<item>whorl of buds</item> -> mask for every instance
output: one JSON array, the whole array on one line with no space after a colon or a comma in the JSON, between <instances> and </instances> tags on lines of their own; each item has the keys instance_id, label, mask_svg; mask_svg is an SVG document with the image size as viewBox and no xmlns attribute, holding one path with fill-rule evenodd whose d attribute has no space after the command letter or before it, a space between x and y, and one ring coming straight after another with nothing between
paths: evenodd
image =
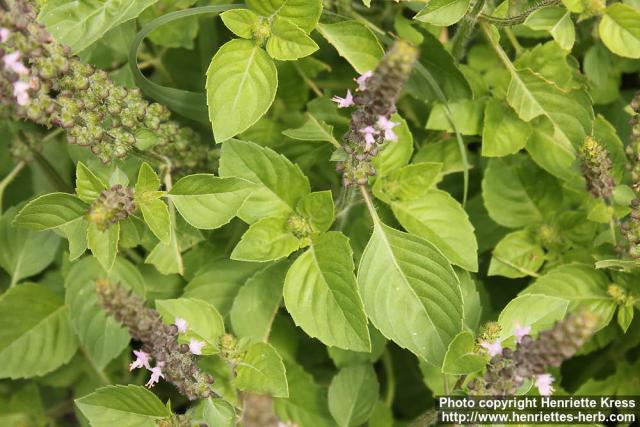
<instances>
[{"instance_id":1,"label":"whorl of buds","mask_svg":"<svg viewBox=\"0 0 640 427\"><path fill-rule=\"evenodd\" d=\"M134 193L132 189L118 184L107 190L102 191L100 195L91 206L86 215L87 221L96 225L99 229L104 231L113 225L126 219L136 211L136 205L134 199Z\"/></svg>"},{"instance_id":2,"label":"whorl of buds","mask_svg":"<svg viewBox=\"0 0 640 427\"><path fill-rule=\"evenodd\" d=\"M342 108L353 106L358 107L352 114L349 130L344 136L345 141L343 147L347 157L345 161L338 164L338 170L343 171L343 182L345 186L367 184L369 176L375 175L375 170L371 163L371 158L377 154L381 145L386 141L396 141L397 137L392 129L399 124L391 121L391 115L396 112L396 103L410 75L418 56L418 50L407 42L397 40L373 72L369 72L356 79L359 86L357 94L353 97L350 91L345 98L334 97L334 101Z\"/></svg>"},{"instance_id":3,"label":"whorl of buds","mask_svg":"<svg viewBox=\"0 0 640 427\"><path fill-rule=\"evenodd\" d=\"M612 163L606 149L592 137L587 136L581 149L582 165L582 171L587 183L587 190L593 195L608 202L612 199L615 182L611 174L612 168Z\"/></svg>"},{"instance_id":4,"label":"whorl of buds","mask_svg":"<svg viewBox=\"0 0 640 427\"><path fill-rule=\"evenodd\" d=\"M193 420L187 415L174 415L169 418L163 420L157 421L157 427L191 427L193 424Z\"/></svg>"},{"instance_id":5,"label":"whorl of buds","mask_svg":"<svg viewBox=\"0 0 640 427\"><path fill-rule=\"evenodd\" d=\"M131 336L142 343L142 351L155 360L157 364L155 369L161 370L160 376L175 385L181 394L192 400L206 398L214 394L212 386L214 380L211 375L203 372L198 368L194 355L188 351L182 351L177 339L179 331L177 325L167 325L163 323L160 315L156 310L145 307L143 299L128 289L105 280L96 280L96 289L99 303L105 311L129 329Z\"/></svg>"},{"instance_id":6,"label":"whorl of buds","mask_svg":"<svg viewBox=\"0 0 640 427\"><path fill-rule=\"evenodd\" d=\"M523 385L525 379L533 380L544 375L548 367L555 367L560 366L562 362L572 357L593 334L597 324L597 317L586 310L570 315L563 320L558 322L551 328L542 332L535 339L526 334L520 338L515 349L504 348L500 354L492 357L483 376L475 378L468 385L469 393L476 395L499 396L510 396L515 394L519 387Z\"/></svg>"},{"instance_id":7,"label":"whorl of buds","mask_svg":"<svg viewBox=\"0 0 640 427\"><path fill-rule=\"evenodd\" d=\"M632 184L635 191L640 193L640 92L638 92L632 100L630 104L633 114L633 115L629 123L631 127L630 141L626 148L626 152L628 159L627 168L631 174Z\"/></svg>"},{"instance_id":8,"label":"whorl of buds","mask_svg":"<svg viewBox=\"0 0 640 427\"><path fill-rule=\"evenodd\" d=\"M88 147L103 162L125 157L134 147L172 158L174 169L191 168L196 165L204 169L209 169L208 148L200 142L196 132L182 129L177 123L170 121L170 111L160 104L146 102L139 89L127 89L114 84L106 73L82 62L71 54L70 49L54 41L45 28L36 22L36 10L27 0L13 0L9 10L0 10L0 35L2 42L0 53L0 105L8 106L15 116L35 122L48 128L56 126L67 130L67 138L69 143ZM181 162L183 155L186 160Z\"/></svg>"}]
</instances>

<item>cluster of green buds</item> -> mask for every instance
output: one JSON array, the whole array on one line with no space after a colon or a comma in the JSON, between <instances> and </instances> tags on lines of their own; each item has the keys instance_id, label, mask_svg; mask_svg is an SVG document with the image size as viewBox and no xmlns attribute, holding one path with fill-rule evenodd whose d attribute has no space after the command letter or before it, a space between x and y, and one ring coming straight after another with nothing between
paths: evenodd
<instances>
[{"instance_id":1,"label":"cluster of green buds","mask_svg":"<svg viewBox=\"0 0 640 427\"><path fill-rule=\"evenodd\" d=\"M141 349L133 352L138 358L130 365L130 369L145 368L151 372L151 377L146 386L151 387L162 378L174 384L181 394L192 400L206 398L214 394L212 387L214 380L210 374L201 371L198 366L194 355L201 354L202 343L194 342L188 345L178 343L178 333L186 331L186 322L182 319L177 319L175 324L168 325L163 322L158 311L145 307L143 299L132 291L118 284L113 284L106 280L96 280L96 289L99 303L103 309L120 323L127 327L132 337L143 344ZM155 360L155 367L150 366L151 360Z\"/></svg>"},{"instance_id":2,"label":"cluster of green buds","mask_svg":"<svg viewBox=\"0 0 640 427\"><path fill-rule=\"evenodd\" d=\"M582 167L582 171L587 183L587 189L593 196L604 199L608 204L612 199L615 182L612 176L612 162L606 149L598 141L591 137L587 136L581 148Z\"/></svg>"},{"instance_id":3,"label":"cluster of green buds","mask_svg":"<svg viewBox=\"0 0 640 427\"><path fill-rule=\"evenodd\" d=\"M208 150L201 142L195 132L180 127L176 122L170 121L170 113L167 108L159 104L146 102L139 89L128 89L115 85L106 73L82 62L66 47L56 42L41 24L36 23L36 10L28 0L13 0L9 10L0 10L0 36L2 43L0 55L4 66L0 70L0 103L10 109L15 116L32 121L48 128L56 126L65 129L69 143L89 147L94 154L105 163L117 158L124 158L134 147L143 150L151 150L160 155L180 159L182 153L187 156L185 167L189 168L199 164L207 165ZM178 169L182 166L179 160L174 162Z\"/></svg>"},{"instance_id":4,"label":"cluster of green buds","mask_svg":"<svg viewBox=\"0 0 640 427\"><path fill-rule=\"evenodd\" d=\"M157 427L191 427L194 425L192 419L187 415L174 415L169 418L162 420L157 421Z\"/></svg>"},{"instance_id":5,"label":"cluster of green buds","mask_svg":"<svg viewBox=\"0 0 640 427\"><path fill-rule=\"evenodd\" d=\"M343 172L343 182L344 186L367 184L369 177L375 175L376 171L371 161L385 141L393 142L398 140L393 128L399 124L391 121L391 115L396 112L396 103L412 71L418 56L418 50L407 42L398 40L393 45L374 71L370 71L355 79L358 85L355 96L349 90L345 97L334 97L333 101L337 103L339 108L358 107L352 114L349 130L344 136L345 141L342 148L346 154L346 159L338 164L338 171Z\"/></svg>"},{"instance_id":6,"label":"cluster of green buds","mask_svg":"<svg viewBox=\"0 0 640 427\"><path fill-rule=\"evenodd\" d=\"M87 221L96 225L99 229L103 231L115 224L126 219L136 211L137 207L134 200L134 193L132 188L118 184L102 192L90 207L86 215Z\"/></svg>"},{"instance_id":7,"label":"cluster of green buds","mask_svg":"<svg viewBox=\"0 0 640 427\"><path fill-rule=\"evenodd\" d=\"M626 148L626 153L628 157L627 169L630 171L633 187L636 192L640 192L640 92L638 92L630 103L630 107L633 113L629 123L631 127L630 141Z\"/></svg>"},{"instance_id":8,"label":"cluster of green buds","mask_svg":"<svg viewBox=\"0 0 640 427\"><path fill-rule=\"evenodd\" d=\"M471 380L467 386L470 394L488 396L514 396L527 378L534 381L542 395L550 395L553 391L552 384L554 380L552 376L546 372L549 367L558 367L566 360L572 357L587 341L595 331L598 319L594 314L586 311L581 311L570 315L549 329L542 331L535 339L529 335L530 327L518 327L514 333L517 343L515 349L502 348L498 340L491 343L482 343L492 357L483 375Z\"/></svg>"},{"instance_id":9,"label":"cluster of green buds","mask_svg":"<svg viewBox=\"0 0 640 427\"><path fill-rule=\"evenodd\" d=\"M621 249L625 249L631 258L636 259L640 258L640 199L636 198L631 201L631 212L628 218L620 224L620 228L623 239L621 243Z\"/></svg>"}]
</instances>

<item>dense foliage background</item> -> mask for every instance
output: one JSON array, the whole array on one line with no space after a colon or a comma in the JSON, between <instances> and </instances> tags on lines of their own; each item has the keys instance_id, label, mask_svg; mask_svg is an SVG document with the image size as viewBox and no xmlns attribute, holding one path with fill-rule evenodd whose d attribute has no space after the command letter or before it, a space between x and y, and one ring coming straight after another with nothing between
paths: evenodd
<instances>
[{"instance_id":1,"label":"dense foliage background","mask_svg":"<svg viewBox=\"0 0 640 427\"><path fill-rule=\"evenodd\" d=\"M434 419L434 395L640 394L640 323L634 314L640 305L640 98L633 95L640 86L640 2L636 0L491 1L483 0L382 1L378 0L134 0L0 0L0 399L0 426L189 426L386 426L429 425Z\"/></svg>"}]
</instances>

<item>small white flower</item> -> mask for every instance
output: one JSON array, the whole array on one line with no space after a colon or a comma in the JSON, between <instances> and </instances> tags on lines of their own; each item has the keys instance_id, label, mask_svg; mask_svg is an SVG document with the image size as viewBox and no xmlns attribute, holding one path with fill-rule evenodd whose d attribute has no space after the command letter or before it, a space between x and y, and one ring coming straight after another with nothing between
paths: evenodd
<instances>
[{"instance_id":1,"label":"small white flower","mask_svg":"<svg viewBox=\"0 0 640 427\"><path fill-rule=\"evenodd\" d=\"M371 149L371 147L375 145L376 141L374 136L378 134L378 130L371 126L368 126L360 130L360 133L364 134L365 139L366 147L367 150Z\"/></svg>"},{"instance_id":2,"label":"small white flower","mask_svg":"<svg viewBox=\"0 0 640 427\"><path fill-rule=\"evenodd\" d=\"M529 334L531 330L531 326L529 325L523 326L517 325L515 329L514 330L513 334L516 339L516 343L520 343L523 337Z\"/></svg>"},{"instance_id":3,"label":"small white flower","mask_svg":"<svg viewBox=\"0 0 640 427\"><path fill-rule=\"evenodd\" d=\"M495 340L494 342L490 343L485 341L481 342L480 341L480 346L485 349L487 350L487 354L492 357L497 355L501 353L502 352L502 348L501 344L499 340Z\"/></svg>"},{"instance_id":4,"label":"small white flower","mask_svg":"<svg viewBox=\"0 0 640 427\"><path fill-rule=\"evenodd\" d=\"M151 370L150 363L150 355L144 351L140 351L134 350L133 352L137 359L129 365L129 370L131 371L135 369L144 367L147 369Z\"/></svg>"},{"instance_id":5,"label":"small white flower","mask_svg":"<svg viewBox=\"0 0 640 427\"><path fill-rule=\"evenodd\" d=\"M162 372L162 368L164 365L164 363L158 363L154 368L150 369L151 373L151 376L149 380L146 384L146 387L150 388L154 386L154 385L158 383L160 378L165 378L164 374Z\"/></svg>"},{"instance_id":6,"label":"small white flower","mask_svg":"<svg viewBox=\"0 0 640 427\"><path fill-rule=\"evenodd\" d=\"M11 33L12 32L8 29L3 27L0 27L0 41L1 43L5 43L8 39Z\"/></svg>"},{"instance_id":7,"label":"small white flower","mask_svg":"<svg viewBox=\"0 0 640 427\"><path fill-rule=\"evenodd\" d=\"M346 108L355 105L354 100L352 94L350 90L348 90L346 95L345 98L343 98L336 96L332 97L332 101L338 104L338 108Z\"/></svg>"},{"instance_id":8,"label":"small white flower","mask_svg":"<svg viewBox=\"0 0 640 427\"><path fill-rule=\"evenodd\" d=\"M398 140L396 133L392 129L400 124L399 123L393 122L385 117L381 115L378 119L377 124L380 130L385 132L385 140L392 141L394 142Z\"/></svg>"},{"instance_id":9,"label":"small white flower","mask_svg":"<svg viewBox=\"0 0 640 427\"><path fill-rule=\"evenodd\" d=\"M535 384L539 391L540 395L544 396L548 396L552 395L555 390L552 385L555 380L551 374L541 374L536 377Z\"/></svg>"},{"instance_id":10,"label":"small white flower","mask_svg":"<svg viewBox=\"0 0 640 427\"><path fill-rule=\"evenodd\" d=\"M185 333L187 332L188 324L186 320L182 318L176 318L174 325L178 328L178 332L181 333Z\"/></svg>"},{"instance_id":11,"label":"small white flower","mask_svg":"<svg viewBox=\"0 0 640 427\"><path fill-rule=\"evenodd\" d=\"M29 71L20 60L21 55L20 51L16 51L5 55L3 59L5 65L5 69L9 69L20 75L25 75L29 74Z\"/></svg>"},{"instance_id":12,"label":"small white flower","mask_svg":"<svg viewBox=\"0 0 640 427\"><path fill-rule=\"evenodd\" d=\"M199 341L195 339L191 338L189 345L189 350L192 354L197 355L201 355L202 353L202 349L205 345L205 342Z\"/></svg>"},{"instance_id":13,"label":"small white flower","mask_svg":"<svg viewBox=\"0 0 640 427\"><path fill-rule=\"evenodd\" d=\"M14 88L13 93L19 105L24 106L28 104L31 99L28 91L32 85L28 83L19 80L13 83Z\"/></svg>"},{"instance_id":14,"label":"small white flower","mask_svg":"<svg viewBox=\"0 0 640 427\"><path fill-rule=\"evenodd\" d=\"M363 74L359 77L354 80L358 83L358 89L359 91L363 91L367 89L367 85L366 84L370 77L372 77L373 73L372 71L367 71L367 72Z\"/></svg>"}]
</instances>

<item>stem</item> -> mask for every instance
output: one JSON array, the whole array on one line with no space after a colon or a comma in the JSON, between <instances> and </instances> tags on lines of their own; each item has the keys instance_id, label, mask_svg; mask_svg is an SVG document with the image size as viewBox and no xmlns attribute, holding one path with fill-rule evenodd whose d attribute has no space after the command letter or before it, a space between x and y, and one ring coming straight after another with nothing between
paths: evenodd
<instances>
[{"instance_id":1,"label":"stem","mask_svg":"<svg viewBox=\"0 0 640 427\"><path fill-rule=\"evenodd\" d=\"M2 202L4 191L24 168L28 164L24 161L20 161L20 162L16 164L12 171L0 181L0 215L3 211L3 207Z\"/></svg>"},{"instance_id":2,"label":"stem","mask_svg":"<svg viewBox=\"0 0 640 427\"><path fill-rule=\"evenodd\" d=\"M616 231L616 225L615 220L613 216L610 216L609 222L609 226L611 234L612 241L614 248L617 244Z\"/></svg>"},{"instance_id":3,"label":"stem","mask_svg":"<svg viewBox=\"0 0 640 427\"><path fill-rule=\"evenodd\" d=\"M104 385L109 385L113 383L113 382L105 372L97 367L84 346L79 346L80 350L88 363L95 372L100 380L102 381Z\"/></svg>"},{"instance_id":4,"label":"stem","mask_svg":"<svg viewBox=\"0 0 640 427\"><path fill-rule=\"evenodd\" d=\"M469 40L471 37L474 29L477 22L478 16L484 7L485 3L485 0L477 0L470 12L464 18L460 24L456 33L453 39L452 54L458 61L464 57L465 49Z\"/></svg>"},{"instance_id":5,"label":"stem","mask_svg":"<svg viewBox=\"0 0 640 427\"><path fill-rule=\"evenodd\" d=\"M382 222L379 217L373 201L369 192L365 185L360 185L359 187L362 195L372 218L375 223L380 223Z\"/></svg>"},{"instance_id":6,"label":"stem","mask_svg":"<svg viewBox=\"0 0 640 427\"><path fill-rule=\"evenodd\" d=\"M301 77L307 86L319 97L323 97L323 94L319 87L312 80L308 78L301 68L297 62L294 62L294 66L296 71Z\"/></svg>"},{"instance_id":7,"label":"stem","mask_svg":"<svg viewBox=\"0 0 640 427\"><path fill-rule=\"evenodd\" d=\"M523 49L521 45L517 39L512 29L510 28L504 28L504 31L507 37L514 48L516 52L516 56L518 56L522 53Z\"/></svg>"},{"instance_id":8,"label":"stem","mask_svg":"<svg viewBox=\"0 0 640 427\"><path fill-rule=\"evenodd\" d=\"M386 381L386 389L385 394L384 403L388 408L392 407L395 395L396 381L391 356L388 349L385 349L382 355L381 360L384 369Z\"/></svg>"},{"instance_id":9,"label":"stem","mask_svg":"<svg viewBox=\"0 0 640 427\"><path fill-rule=\"evenodd\" d=\"M498 261L520 272L532 277L537 278L541 276L535 272L517 265L508 260L505 259L493 254L493 258L494 258Z\"/></svg>"},{"instance_id":10,"label":"stem","mask_svg":"<svg viewBox=\"0 0 640 427\"><path fill-rule=\"evenodd\" d=\"M449 381L448 376L447 374L443 374L443 387L445 395L449 395L450 393Z\"/></svg>"},{"instance_id":11,"label":"stem","mask_svg":"<svg viewBox=\"0 0 640 427\"><path fill-rule=\"evenodd\" d=\"M34 158L43 171L51 180L54 186L60 191L68 193L73 193L73 188L68 184L67 184L57 171L46 158L41 155L41 153L31 147L30 148Z\"/></svg>"},{"instance_id":12,"label":"stem","mask_svg":"<svg viewBox=\"0 0 640 427\"><path fill-rule=\"evenodd\" d=\"M515 68L513 64L508 56L502 48L498 42L496 42L492 36L488 26L485 22L481 22L480 27L484 33L486 38L490 44L496 52L503 63L513 76L517 75L515 72Z\"/></svg>"}]
</instances>

